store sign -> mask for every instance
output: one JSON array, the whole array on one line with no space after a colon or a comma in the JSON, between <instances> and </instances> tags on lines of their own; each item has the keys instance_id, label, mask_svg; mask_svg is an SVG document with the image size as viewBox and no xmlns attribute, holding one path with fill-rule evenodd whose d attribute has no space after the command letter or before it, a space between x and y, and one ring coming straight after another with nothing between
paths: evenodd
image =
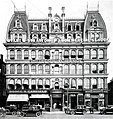
<instances>
[{"instance_id":1,"label":"store sign","mask_svg":"<svg viewBox=\"0 0 113 119\"><path fill-rule=\"evenodd\" d=\"M55 98L61 98L63 96L60 94L53 94L52 97Z\"/></svg>"},{"instance_id":2,"label":"store sign","mask_svg":"<svg viewBox=\"0 0 113 119\"><path fill-rule=\"evenodd\" d=\"M12 90L14 91L9 91L9 93L48 93L47 90Z\"/></svg>"}]
</instances>

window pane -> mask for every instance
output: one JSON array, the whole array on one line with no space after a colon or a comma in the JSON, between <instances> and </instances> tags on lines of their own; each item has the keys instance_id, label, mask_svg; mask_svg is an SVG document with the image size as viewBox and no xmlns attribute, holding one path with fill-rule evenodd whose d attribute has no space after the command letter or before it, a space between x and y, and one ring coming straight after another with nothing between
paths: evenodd
<instances>
[{"instance_id":1,"label":"window pane","mask_svg":"<svg viewBox=\"0 0 113 119\"><path fill-rule=\"evenodd\" d=\"M36 52L37 51L33 50L31 52L31 57L34 61L36 57Z\"/></svg>"},{"instance_id":2,"label":"window pane","mask_svg":"<svg viewBox=\"0 0 113 119\"><path fill-rule=\"evenodd\" d=\"M14 59L15 56L14 51L15 50L11 50L10 53L10 59Z\"/></svg>"},{"instance_id":3,"label":"window pane","mask_svg":"<svg viewBox=\"0 0 113 119\"><path fill-rule=\"evenodd\" d=\"M75 65L71 65L70 68L70 74L75 74Z\"/></svg>"},{"instance_id":4,"label":"window pane","mask_svg":"<svg viewBox=\"0 0 113 119\"><path fill-rule=\"evenodd\" d=\"M41 65L39 65L38 68L38 73L41 74L42 74L43 70L43 66Z\"/></svg>"},{"instance_id":5,"label":"window pane","mask_svg":"<svg viewBox=\"0 0 113 119\"><path fill-rule=\"evenodd\" d=\"M26 63L26 65L24 65L24 74L29 74L29 67Z\"/></svg>"},{"instance_id":6,"label":"window pane","mask_svg":"<svg viewBox=\"0 0 113 119\"><path fill-rule=\"evenodd\" d=\"M43 58L43 52L41 50L38 52L38 56L39 60L42 60Z\"/></svg>"},{"instance_id":7,"label":"window pane","mask_svg":"<svg viewBox=\"0 0 113 119\"><path fill-rule=\"evenodd\" d=\"M31 65L31 72L32 74L36 74L36 65Z\"/></svg>"},{"instance_id":8,"label":"window pane","mask_svg":"<svg viewBox=\"0 0 113 119\"><path fill-rule=\"evenodd\" d=\"M21 50L17 50L17 59L22 59L22 51Z\"/></svg>"},{"instance_id":9,"label":"window pane","mask_svg":"<svg viewBox=\"0 0 113 119\"><path fill-rule=\"evenodd\" d=\"M84 53L84 58L86 59L90 59L90 54L89 50L85 50Z\"/></svg>"},{"instance_id":10,"label":"window pane","mask_svg":"<svg viewBox=\"0 0 113 119\"><path fill-rule=\"evenodd\" d=\"M103 50L99 50L99 55L98 53L99 57L98 55L99 59L104 59L104 51Z\"/></svg>"},{"instance_id":11,"label":"window pane","mask_svg":"<svg viewBox=\"0 0 113 119\"><path fill-rule=\"evenodd\" d=\"M84 88L89 89L90 87L90 80L85 78L84 81Z\"/></svg>"},{"instance_id":12,"label":"window pane","mask_svg":"<svg viewBox=\"0 0 113 119\"><path fill-rule=\"evenodd\" d=\"M29 58L29 54L28 50L24 50L24 59L28 59Z\"/></svg>"},{"instance_id":13,"label":"window pane","mask_svg":"<svg viewBox=\"0 0 113 119\"><path fill-rule=\"evenodd\" d=\"M104 83L104 82L102 78L99 78L98 81L98 88L105 88L103 87Z\"/></svg>"},{"instance_id":14,"label":"window pane","mask_svg":"<svg viewBox=\"0 0 113 119\"><path fill-rule=\"evenodd\" d=\"M14 74L15 72L15 66L14 65L10 65L10 74Z\"/></svg>"},{"instance_id":15,"label":"window pane","mask_svg":"<svg viewBox=\"0 0 113 119\"><path fill-rule=\"evenodd\" d=\"M17 65L17 74L22 74L22 66L21 65Z\"/></svg>"}]
</instances>

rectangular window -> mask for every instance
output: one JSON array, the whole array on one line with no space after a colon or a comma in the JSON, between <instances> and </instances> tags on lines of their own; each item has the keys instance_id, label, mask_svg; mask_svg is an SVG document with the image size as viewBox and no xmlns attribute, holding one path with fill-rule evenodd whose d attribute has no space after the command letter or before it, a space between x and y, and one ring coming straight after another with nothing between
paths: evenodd
<instances>
[{"instance_id":1,"label":"rectangular window","mask_svg":"<svg viewBox=\"0 0 113 119\"><path fill-rule=\"evenodd\" d=\"M36 65L32 65L31 68L31 72L32 74L36 74Z\"/></svg>"}]
</instances>

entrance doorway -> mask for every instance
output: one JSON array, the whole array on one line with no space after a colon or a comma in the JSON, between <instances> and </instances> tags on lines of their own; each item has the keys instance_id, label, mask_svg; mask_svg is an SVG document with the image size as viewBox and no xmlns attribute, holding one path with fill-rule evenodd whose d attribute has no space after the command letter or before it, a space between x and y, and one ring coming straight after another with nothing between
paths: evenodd
<instances>
[{"instance_id":1,"label":"entrance doorway","mask_svg":"<svg viewBox=\"0 0 113 119\"><path fill-rule=\"evenodd\" d=\"M71 96L71 109L75 109L77 106L77 96L73 96L72 98Z\"/></svg>"},{"instance_id":2,"label":"entrance doorway","mask_svg":"<svg viewBox=\"0 0 113 119\"><path fill-rule=\"evenodd\" d=\"M62 99L60 98L53 98L53 110L56 111L61 111L62 109Z\"/></svg>"},{"instance_id":3,"label":"entrance doorway","mask_svg":"<svg viewBox=\"0 0 113 119\"><path fill-rule=\"evenodd\" d=\"M92 107L97 110L98 110L98 98L92 98Z\"/></svg>"}]
</instances>

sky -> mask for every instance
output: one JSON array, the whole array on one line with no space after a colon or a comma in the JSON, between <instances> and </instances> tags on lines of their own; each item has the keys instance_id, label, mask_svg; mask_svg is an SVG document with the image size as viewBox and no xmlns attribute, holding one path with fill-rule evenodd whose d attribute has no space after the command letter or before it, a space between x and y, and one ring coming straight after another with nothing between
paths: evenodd
<instances>
[{"instance_id":1,"label":"sky","mask_svg":"<svg viewBox=\"0 0 113 119\"><path fill-rule=\"evenodd\" d=\"M65 14L67 18L84 18L84 16L87 10L87 3L88 5L88 10L97 10L98 8L98 2L99 4L99 11L103 18L105 22L107 30L107 34L110 44L108 47L107 56L109 60L108 61L108 67L107 71L109 75L108 76L108 82L112 79L113 75L113 51L112 53L113 49L113 0L0 0L0 54L3 54L4 58L4 62L8 54L7 53L5 48L6 47L2 44L5 43L6 37L6 33L8 24L10 19L14 12L14 4L16 5L15 10L26 10L26 12L29 18L47 18L49 11L48 12L48 7L52 7L52 13L53 17L56 13L59 15L61 15L62 11L61 12L61 7L65 7Z\"/></svg>"}]
</instances>

